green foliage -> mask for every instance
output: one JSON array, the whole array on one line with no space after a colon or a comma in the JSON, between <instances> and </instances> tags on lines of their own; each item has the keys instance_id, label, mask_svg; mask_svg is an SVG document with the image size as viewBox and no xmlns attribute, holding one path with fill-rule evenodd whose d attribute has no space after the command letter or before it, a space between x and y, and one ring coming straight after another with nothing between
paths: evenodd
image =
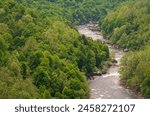
<instances>
[{"instance_id":1,"label":"green foliage","mask_svg":"<svg viewBox=\"0 0 150 116\"><path fill-rule=\"evenodd\" d=\"M46 0L49 1L53 4L57 4L60 7L64 8L67 13L70 14L71 18L70 19L74 22L76 23L74 24L83 24L87 23L91 21L96 21L96 22L98 21L100 17L102 17L107 14L107 10L110 9L114 8L114 7L120 3L121 2L126 0L112 0L114 1L108 0L95 0L97 1L91 0L54 0L56 1L52 0ZM68 18L69 14L67 17Z\"/></svg>"},{"instance_id":2,"label":"green foliage","mask_svg":"<svg viewBox=\"0 0 150 116\"><path fill-rule=\"evenodd\" d=\"M122 81L128 86L132 88L134 90L138 92L139 91L146 97L150 97L150 90L149 92L150 86L150 61L149 63L150 59L150 47L148 46L143 50L139 50L141 51L135 52L127 53L123 58L121 62L121 66L122 66L120 70L121 76Z\"/></svg>"},{"instance_id":3,"label":"green foliage","mask_svg":"<svg viewBox=\"0 0 150 116\"><path fill-rule=\"evenodd\" d=\"M96 21L100 16L105 14L105 6L111 7L118 3L110 4L108 3L114 3L110 1L106 3L102 0L97 0L98 4L95 4L95 1L90 0L86 1L72 0L74 1L66 0L24 0L6 0L4 1L0 1L0 91L1 93L0 98L40 98L44 99L55 98L78 98L76 99L83 98L81 99L89 98L89 90L87 81L85 76L92 74L97 68L101 68L102 63L108 60L109 56L109 51L105 44L103 44L99 41L96 42L89 38L80 35L72 24L81 23L85 23L91 20ZM77 14L80 10L79 17L77 17ZM93 5L97 6L93 9ZM87 9L88 12L84 13ZM101 3L105 5L99 4Z\"/></svg>"},{"instance_id":4,"label":"green foliage","mask_svg":"<svg viewBox=\"0 0 150 116\"><path fill-rule=\"evenodd\" d=\"M141 47L150 43L149 39L150 33L150 12L149 14L150 1L148 0L142 0L133 1L135 0L131 0L129 1L124 3L120 5L115 9L112 11L110 11L106 17L100 20L100 25L102 30L105 35L107 35L110 40L115 44L116 44L121 47L130 49L131 50L137 50Z\"/></svg>"},{"instance_id":5,"label":"green foliage","mask_svg":"<svg viewBox=\"0 0 150 116\"><path fill-rule=\"evenodd\" d=\"M5 98L10 99L14 98L13 99L17 98L18 99L22 98L26 99L35 98L39 98L39 95L38 90L33 84L31 79L22 80L21 78L12 77L11 75L10 75L12 71L6 68L2 68L1 66L0 71L0 93L1 91L0 98L3 99Z\"/></svg>"}]
</instances>

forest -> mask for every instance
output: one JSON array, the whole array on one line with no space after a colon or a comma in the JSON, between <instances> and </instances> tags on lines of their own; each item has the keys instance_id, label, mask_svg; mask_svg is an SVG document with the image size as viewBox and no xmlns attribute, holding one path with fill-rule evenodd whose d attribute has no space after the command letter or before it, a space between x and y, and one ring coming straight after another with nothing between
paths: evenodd
<instances>
[{"instance_id":1,"label":"forest","mask_svg":"<svg viewBox=\"0 0 150 116\"><path fill-rule=\"evenodd\" d=\"M146 97L150 97L150 56L149 52L150 48L150 0L80 0L0 0L0 94L0 98L14 98L21 99L19 98L29 99L33 98L42 99L85 99L90 98L90 92L87 79L88 76L93 74L96 70L102 70L104 64L111 59L108 46L100 41L94 41L90 38L85 37L84 35L80 35L75 27L76 25L99 21L99 25L102 32L113 44L117 45L121 48L127 49L130 51L123 57L120 70L121 78L122 82L127 86Z\"/></svg>"},{"instance_id":2,"label":"forest","mask_svg":"<svg viewBox=\"0 0 150 116\"><path fill-rule=\"evenodd\" d=\"M120 72L122 81L125 86L129 87L134 91L141 94L145 97L150 97L150 45L150 1L148 0L129 0L126 2L121 4L114 9L109 12L108 13L106 17L102 18L99 22L100 28L101 28L104 35L108 37L108 38L113 44L118 45L120 49L121 48L127 49L130 51L122 58Z\"/></svg>"},{"instance_id":3,"label":"forest","mask_svg":"<svg viewBox=\"0 0 150 116\"><path fill-rule=\"evenodd\" d=\"M150 37L149 39L150 33L150 1L148 0L137 0L135 3L135 0L128 0L128 2L123 3L113 10L110 11L105 18L101 19L99 23L103 33L105 35L111 40L111 42L119 46L119 47L126 48L130 50L138 50L142 47L150 43Z\"/></svg>"},{"instance_id":4,"label":"forest","mask_svg":"<svg viewBox=\"0 0 150 116\"><path fill-rule=\"evenodd\" d=\"M90 98L89 89L87 81L87 75L91 75L96 69L101 68L103 63L109 59L109 51L107 46L100 41L94 41L91 39L79 34L75 28L72 22L72 10L67 11L64 7L60 5L63 1L55 1L59 3L54 3L54 1L40 0L6 0L4 1L0 1L0 93L1 91L0 98L44 98L42 99L51 98L77 98L75 99L84 98ZM75 3L78 4L77 0Z\"/></svg>"}]
</instances>

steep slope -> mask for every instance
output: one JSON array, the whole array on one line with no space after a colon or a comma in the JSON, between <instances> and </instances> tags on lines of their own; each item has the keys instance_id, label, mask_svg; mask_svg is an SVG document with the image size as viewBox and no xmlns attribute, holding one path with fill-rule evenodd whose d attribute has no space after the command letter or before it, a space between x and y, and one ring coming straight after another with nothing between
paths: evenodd
<instances>
[{"instance_id":1,"label":"steep slope","mask_svg":"<svg viewBox=\"0 0 150 116\"><path fill-rule=\"evenodd\" d=\"M108 47L104 44L99 41L96 42L84 36L81 36L70 22L72 21L73 17L69 13L73 11L66 12L67 10L58 4L47 1L41 0L7 0L3 1L0 1L0 94L0 98L89 98L89 90L86 78L86 75L92 74L97 68L101 68L102 63L109 59L109 54Z\"/></svg>"}]
</instances>

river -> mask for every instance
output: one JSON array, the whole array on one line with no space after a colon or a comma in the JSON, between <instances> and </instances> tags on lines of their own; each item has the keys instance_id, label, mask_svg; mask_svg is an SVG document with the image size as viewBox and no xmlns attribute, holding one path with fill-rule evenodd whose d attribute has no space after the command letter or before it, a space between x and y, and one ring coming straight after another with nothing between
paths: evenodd
<instances>
[{"instance_id":1,"label":"river","mask_svg":"<svg viewBox=\"0 0 150 116\"><path fill-rule=\"evenodd\" d=\"M112 66L108 69L107 74L104 74L100 76L96 76L95 75L94 80L90 80L89 83L91 94L91 99L135 99L136 97L131 91L127 89L122 86L121 86L120 82L119 73L119 68L120 60L122 57L124 53L122 50L114 48L112 45L108 44L109 49L111 53L113 53L115 58L117 62L117 64ZM106 41L102 35L100 35L99 31L93 30L91 29L92 25L94 28L94 24L88 24L86 25L82 25L78 26L78 30L80 34L84 34L84 35L93 39L94 40L100 39L100 40L104 42Z\"/></svg>"}]
</instances>

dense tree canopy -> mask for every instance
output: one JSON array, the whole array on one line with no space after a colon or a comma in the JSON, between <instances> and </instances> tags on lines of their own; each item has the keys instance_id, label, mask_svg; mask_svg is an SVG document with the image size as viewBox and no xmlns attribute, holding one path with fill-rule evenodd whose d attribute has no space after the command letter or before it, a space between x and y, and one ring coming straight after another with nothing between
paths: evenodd
<instances>
[{"instance_id":1,"label":"dense tree canopy","mask_svg":"<svg viewBox=\"0 0 150 116\"><path fill-rule=\"evenodd\" d=\"M106 17L100 20L100 25L103 32L114 44L116 44L121 47L126 48L133 50L137 50L141 47L150 43L150 2L149 0L128 0L128 2L126 2L120 5L112 11L110 11Z\"/></svg>"},{"instance_id":2,"label":"dense tree canopy","mask_svg":"<svg viewBox=\"0 0 150 116\"><path fill-rule=\"evenodd\" d=\"M144 49L137 52L130 52L125 55L122 60L121 66L122 66L120 70L121 76L122 81L128 86L132 89L137 92L141 92L145 97L150 97L150 61L149 63L150 59L150 46L146 46Z\"/></svg>"},{"instance_id":3,"label":"dense tree canopy","mask_svg":"<svg viewBox=\"0 0 150 116\"><path fill-rule=\"evenodd\" d=\"M110 0L57 0L57 3L61 5L63 7L68 7L72 12L73 21L75 21L78 25L78 23L82 24L87 23L90 21L96 21L96 23L99 19L101 17L107 14L107 10L110 9L114 8L114 6L115 6L121 2L126 0L112 0L114 1Z\"/></svg>"},{"instance_id":4,"label":"dense tree canopy","mask_svg":"<svg viewBox=\"0 0 150 116\"><path fill-rule=\"evenodd\" d=\"M72 6L76 5L81 3L83 1L64 1L58 0L54 1L50 0L6 0L4 1L0 1L0 91L1 93L0 98L89 98L89 91L86 76L92 74L97 68L101 68L102 63L108 60L109 56L109 51L107 46L99 41L94 41L91 39L84 36L80 35L71 23L74 19L73 14L74 14Z\"/></svg>"}]
</instances>

